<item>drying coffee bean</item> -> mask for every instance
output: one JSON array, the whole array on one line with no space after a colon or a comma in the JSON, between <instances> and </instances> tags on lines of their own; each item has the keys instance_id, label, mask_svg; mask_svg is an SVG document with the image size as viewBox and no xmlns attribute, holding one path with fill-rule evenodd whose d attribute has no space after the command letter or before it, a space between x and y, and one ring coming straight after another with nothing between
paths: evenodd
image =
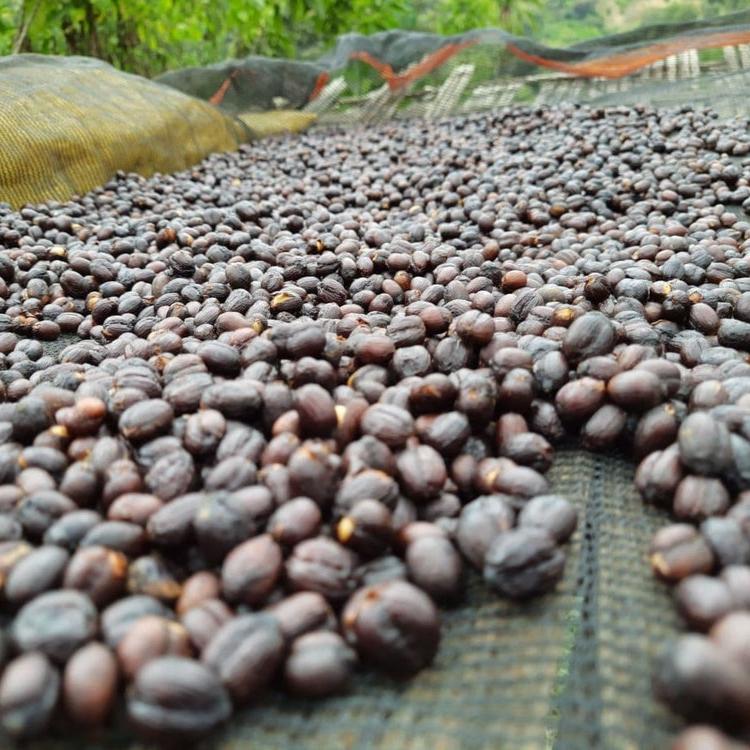
<instances>
[{"instance_id":1,"label":"drying coffee bean","mask_svg":"<svg viewBox=\"0 0 750 750\"><path fill-rule=\"evenodd\" d=\"M660 505L669 505L678 486L684 475L684 470L680 458L679 447L675 444L664 450L651 453L638 465L635 476L635 485L645 500Z\"/></svg>"},{"instance_id":2,"label":"drying coffee bean","mask_svg":"<svg viewBox=\"0 0 750 750\"><path fill-rule=\"evenodd\" d=\"M713 517L705 520L700 527L701 534L707 542L715 557L719 568L734 565L744 565L750 562L750 541L744 534L741 526L734 518L720 517Z\"/></svg>"},{"instance_id":3,"label":"drying coffee bean","mask_svg":"<svg viewBox=\"0 0 750 750\"><path fill-rule=\"evenodd\" d=\"M121 672L131 682L147 662L163 656L190 656L192 651L187 630L180 624L165 618L149 615L135 621L117 645L116 653Z\"/></svg>"},{"instance_id":4,"label":"drying coffee bean","mask_svg":"<svg viewBox=\"0 0 750 750\"><path fill-rule=\"evenodd\" d=\"M414 420L408 411L399 407L390 405L375 405L368 408L362 417L361 426L363 433L374 436L390 447L401 447L414 432Z\"/></svg>"},{"instance_id":5,"label":"drying coffee bean","mask_svg":"<svg viewBox=\"0 0 750 750\"><path fill-rule=\"evenodd\" d=\"M359 653L364 660L396 677L405 678L417 672L433 661L440 639L440 624L437 611L429 597L411 584L401 581L388 581L359 589L347 603L341 615L341 622L345 638Z\"/></svg>"},{"instance_id":6,"label":"drying coffee bean","mask_svg":"<svg viewBox=\"0 0 750 750\"><path fill-rule=\"evenodd\" d=\"M729 587L720 579L702 575L693 575L683 579L675 588L675 599L678 610L691 628L700 631L706 631L716 622L733 609L734 604Z\"/></svg>"},{"instance_id":7,"label":"drying coffee bean","mask_svg":"<svg viewBox=\"0 0 750 750\"><path fill-rule=\"evenodd\" d=\"M6 668L0 680L0 722L7 733L13 737L23 738L40 734L48 725L58 701L60 689L60 675L43 653L33 652L16 657Z\"/></svg>"},{"instance_id":8,"label":"drying coffee bean","mask_svg":"<svg viewBox=\"0 0 750 750\"><path fill-rule=\"evenodd\" d=\"M222 593L229 602L240 602L251 606L261 604L273 589L282 571L283 552L269 534L265 534L249 540L234 548L227 556L222 567L221 576Z\"/></svg>"},{"instance_id":9,"label":"drying coffee bean","mask_svg":"<svg viewBox=\"0 0 750 750\"><path fill-rule=\"evenodd\" d=\"M116 659L110 649L100 643L92 642L75 652L66 665L63 678L63 699L66 715L77 724L88 727L97 726L105 723L112 711L115 703L118 680L118 668Z\"/></svg>"},{"instance_id":10,"label":"drying coffee bean","mask_svg":"<svg viewBox=\"0 0 750 750\"><path fill-rule=\"evenodd\" d=\"M255 492L248 488L249 492L245 491L230 494L222 493L211 493L200 506L194 516L192 525L200 549L208 561L219 562L235 547L256 533L261 526L272 506L269 494L263 491Z\"/></svg>"},{"instance_id":11,"label":"drying coffee bean","mask_svg":"<svg viewBox=\"0 0 750 750\"><path fill-rule=\"evenodd\" d=\"M415 539L408 544L405 551L405 559L409 579L435 601L441 603L455 603L463 594L463 566L460 556L451 542L443 537L426 536Z\"/></svg>"},{"instance_id":12,"label":"drying coffee bean","mask_svg":"<svg viewBox=\"0 0 750 750\"><path fill-rule=\"evenodd\" d=\"M79 547L99 546L118 551L130 558L135 557L146 551L147 547L147 536L144 530L140 525L121 521L103 521L90 529L79 543Z\"/></svg>"},{"instance_id":13,"label":"drying coffee bean","mask_svg":"<svg viewBox=\"0 0 750 750\"><path fill-rule=\"evenodd\" d=\"M334 401L328 392L320 386L315 384L309 384L301 387L295 393L295 408L299 414L300 428L304 435L315 437L326 437L331 434L337 423Z\"/></svg>"},{"instance_id":14,"label":"drying coffee bean","mask_svg":"<svg viewBox=\"0 0 750 750\"><path fill-rule=\"evenodd\" d=\"M603 404L605 397L605 384L602 380L586 377L568 382L559 389L555 397L555 405L558 413L562 419L572 422L581 422L590 418Z\"/></svg>"},{"instance_id":15,"label":"drying coffee bean","mask_svg":"<svg viewBox=\"0 0 750 750\"><path fill-rule=\"evenodd\" d=\"M356 655L338 634L328 631L318 631L304 634L293 641L284 668L284 679L286 687L294 694L306 697L321 697L344 692L348 689L356 662Z\"/></svg>"},{"instance_id":16,"label":"drying coffee bean","mask_svg":"<svg viewBox=\"0 0 750 750\"><path fill-rule=\"evenodd\" d=\"M691 727L681 732L674 742L671 746L672 750L744 750L743 746L715 728L702 725Z\"/></svg>"},{"instance_id":17,"label":"drying coffee bean","mask_svg":"<svg viewBox=\"0 0 750 750\"><path fill-rule=\"evenodd\" d=\"M154 597L143 595L132 595L119 600L108 606L101 614L101 630L104 641L111 648L116 648L120 641L128 631L134 622L147 615L155 615L172 618L174 613Z\"/></svg>"},{"instance_id":18,"label":"drying coffee bean","mask_svg":"<svg viewBox=\"0 0 750 750\"><path fill-rule=\"evenodd\" d=\"M662 528L653 537L650 550L650 561L655 574L668 581L675 582L694 574L710 573L714 567L715 559L710 547L694 527L687 524L674 524Z\"/></svg>"},{"instance_id":19,"label":"drying coffee bean","mask_svg":"<svg viewBox=\"0 0 750 750\"><path fill-rule=\"evenodd\" d=\"M716 621L709 632L709 636L711 640L746 669L750 666L750 632L747 627L750 622L750 613L738 611L726 615Z\"/></svg>"},{"instance_id":20,"label":"drying coffee bean","mask_svg":"<svg viewBox=\"0 0 750 750\"><path fill-rule=\"evenodd\" d=\"M299 497L291 500L279 507L268 520L267 531L279 545L292 547L300 542L318 535L320 528L322 517L320 509L314 501L306 497Z\"/></svg>"},{"instance_id":21,"label":"drying coffee bean","mask_svg":"<svg viewBox=\"0 0 750 750\"><path fill-rule=\"evenodd\" d=\"M444 457L456 455L472 432L468 418L460 412L453 411L438 415L427 424L423 433L420 429L419 419L417 423L417 430L420 435L421 440Z\"/></svg>"},{"instance_id":22,"label":"drying coffee bean","mask_svg":"<svg viewBox=\"0 0 750 750\"><path fill-rule=\"evenodd\" d=\"M589 312L574 320L568 329L562 343L562 352L570 363L574 365L580 361L597 355L606 354L612 350L616 341L616 334L615 329L610 320L603 314L599 312Z\"/></svg>"},{"instance_id":23,"label":"drying coffee bean","mask_svg":"<svg viewBox=\"0 0 750 750\"><path fill-rule=\"evenodd\" d=\"M750 567L743 565L727 565L721 572L719 577L726 583L729 588L736 609L746 609L750 608Z\"/></svg>"},{"instance_id":24,"label":"drying coffee bean","mask_svg":"<svg viewBox=\"0 0 750 750\"><path fill-rule=\"evenodd\" d=\"M502 455L506 456L517 463L529 466L539 472L546 472L552 464L554 456L554 449L544 437L535 433L524 432L510 437L503 442Z\"/></svg>"},{"instance_id":25,"label":"drying coffee bean","mask_svg":"<svg viewBox=\"0 0 750 750\"><path fill-rule=\"evenodd\" d=\"M652 452L665 449L675 441L679 426L679 421L676 407L672 402L655 407L648 411L640 418L633 437L633 453L635 458L642 459Z\"/></svg>"},{"instance_id":26,"label":"drying coffee bean","mask_svg":"<svg viewBox=\"0 0 750 750\"><path fill-rule=\"evenodd\" d=\"M261 613L241 616L231 619L220 628L203 650L201 660L216 673L235 701L239 703L246 703L252 699L270 682L281 662L284 651L284 641L276 619L270 615Z\"/></svg>"},{"instance_id":27,"label":"drying coffee bean","mask_svg":"<svg viewBox=\"0 0 750 750\"><path fill-rule=\"evenodd\" d=\"M53 588L57 588L63 576L63 572L68 561L69 555L64 549L51 545L45 545L36 549L21 559L12 567L5 580L4 589L5 598L11 606L16 607Z\"/></svg>"},{"instance_id":28,"label":"drying coffee bean","mask_svg":"<svg viewBox=\"0 0 750 750\"><path fill-rule=\"evenodd\" d=\"M320 536L304 541L295 546L286 563L286 575L288 583L294 591L313 591L321 594L332 603L340 602L347 598L354 588L355 582L353 573L357 563L356 555L335 541Z\"/></svg>"},{"instance_id":29,"label":"drying coffee bean","mask_svg":"<svg viewBox=\"0 0 750 750\"><path fill-rule=\"evenodd\" d=\"M233 618L234 614L230 608L221 600L217 598L205 600L190 609L181 616L181 621L188 634L192 644L198 652L202 652L205 647L224 624Z\"/></svg>"},{"instance_id":30,"label":"drying coffee bean","mask_svg":"<svg viewBox=\"0 0 750 750\"><path fill-rule=\"evenodd\" d=\"M524 505L518 516L518 526L523 527L535 527L544 530L559 544L566 542L576 529L578 518L577 510L564 498L554 495L544 495L533 498Z\"/></svg>"},{"instance_id":31,"label":"drying coffee bean","mask_svg":"<svg viewBox=\"0 0 750 750\"><path fill-rule=\"evenodd\" d=\"M699 521L711 516L722 515L728 509L730 502L729 494L720 480L699 476L686 476L677 486L674 496L673 505L674 515L680 519Z\"/></svg>"},{"instance_id":32,"label":"drying coffee bean","mask_svg":"<svg viewBox=\"0 0 750 750\"><path fill-rule=\"evenodd\" d=\"M289 642L308 632L323 630L335 630L337 626L336 616L325 598L316 592L305 591L291 595L268 607L266 611L275 617L286 641Z\"/></svg>"},{"instance_id":33,"label":"drying coffee bean","mask_svg":"<svg viewBox=\"0 0 750 750\"><path fill-rule=\"evenodd\" d=\"M486 581L501 594L516 599L522 599L541 594L553 589L562 577L565 564L565 555L548 533L538 528L526 527L503 532L496 536L489 546L485 556L483 574Z\"/></svg>"},{"instance_id":34,"label":"drying coffee bean","mask_svg":"<svg viewBox=\"0 0 750 750\"><path fill-rule=\"evenodd\" d=\"M133 442L139 442L152 439L169 428L174 417L174 413L169 403L159 399L152 399L138 402L124 411L119 420L119 429L122 435Z\"/></svg>"},{"instance_id":35,"label":"drying coffee bean","mask_svg":"<svg viewBox=\"0 0 750 750\"><path fill-rule=\"evenodd\" d=\"M231 713L231 704L227 692L212 671L200 663L183 657L168 656L152 660L139 672L128 696L127 707L129 719L138 730L148 737L158 741L173 740L191 741L202 737L225 721Z\"/></svg>"},{"instance_id":36,"label":"drying coffee bean","mask_svg":"<svg viewBox=\"0 0 750 750\"><path fill-rule=\"evenodd\" d=\"M335 500L335 508L338 513L344 514L361 499L366 498L377 500L391 510L395 509L399 493L398 485L391 475L384 471L376 469L364 469L356 474L347 476L340 484Z\"/></svg>"},{"instance_id":37,"label":"drying coffee bean","mask_svg":"<svg viewBox=\"0 0 750 750\"><path fill-rule=\"evenodd\" d=\"M729 727L743 726L750 706L750 677L738 662L711 640L697 635L684 635L671 644L662 656L654 673L654 688L658 696L669 705L671 709L693 721L705 721Z\"/></svg>"},{"instance_id":38,"label":"drying coffee bean","mask_svg":"<svg viewBox=\"0 0 750 750\"><path fill-rule=\"evenodd\" d=\"M352 507L344 517L340 519L336 525L336 539L343 545L363 557L368 558L373 557L384 552L393 543L394 533L391 514L387 507L378 501L364 499Z\"/></svg>"},{"instance_id":39,"label":"drying coffee bean","mask_svg":"<svg viewBox=\"0 0 750 750\"><path fill-rule=\"evenodd\" d=\"M98 617L96 609L90 598L78 591L61 591L44 592L24 605L14 620L11 630L12 639L17 649L22 652L39 651L58 663L63 663L80 647L94 638L98 627Z\"/></svg>"},{"instance_id":40,"label":"drying coffee bean","mask_svg":"<svg viewBox=\"0 0 750 750\"><path fill-rule=\"evenodd\" d=\"M397 457L397 467L400 483L405 493L416 502L424 502L437 496L443 487L447 476L447 470L442 457L435 449L425 445L403 450Z\"/></svg>"},{"instance_id":41,"label":"drying coffee bean","mask_svg":"<svg viewBox=\"0 0 750 750\"><path fill-rule=\"evenodd\" d=\"M142 594L154 597L166 602L171 603L178 599L181 593L181 587L166 561L160 555L147 555L136 559L129 564L127 583L127 589L130 594Z\"/></svg>"},{"instance_id":42,"label":"drying coffee bean","mask_svg":"<svg viewBox=\"0 0 750 750\"><path fill-rule=\"evenodd\" d=\"M607 385L607 394L617 405L629 411L644 411L657 405L662 399L664 395L661 381L656 375L645 370L631 370L619 373L610 379Z\"/></svg>"},{"instance_id":43,"label":"drying coffee bean","mask_svg":"<svg viewBox=\"0 0 750 750\"><path fill-rule=\"evenodd\" d=\"M725 425L714 419L707 412L695 412L687 417L682 423L678 432L680 459L685 466L698 474L713 476L719 476L730 467L732 459L729 431Z\"/></svg>"},{"instance_id":44,"label":"drying coffee bean","mask_svg":"<svg viewBox=\"0 0 750 750\"><path fill-rule=\"evenodd\" d=\"M178 615L182 615L194 607L207 600L216 598L219 594L221 585L219 577L214 573L207 571L199 571L188 578L183 582L180 596L175 606L175 610Z\"/></svg>"},{"instance_id":45,"label":"drying coffee bean","mask_svg":"<svg viewBox=\"0 0 750 750\"><path fill-rule=\"evenodd\" d=\"M505 497L501 495L490 495L480 497L465 505L460 515L456 535L456 541L461 551L466 558L474 567L480 570L484 569L485 557L492 542L500 533L510 530L514 526L515 516L514 511Z\"/></svg>"}]
</instances>

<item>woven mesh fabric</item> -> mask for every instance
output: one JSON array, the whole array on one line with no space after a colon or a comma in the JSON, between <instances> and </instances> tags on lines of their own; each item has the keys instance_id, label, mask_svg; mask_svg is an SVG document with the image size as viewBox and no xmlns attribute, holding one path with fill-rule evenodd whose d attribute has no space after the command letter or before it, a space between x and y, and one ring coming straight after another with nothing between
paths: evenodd
<instances>
[{"instance_id":1,"label":"woven mesh fabric","mask_svg":"<svg viewBox=\"0 0 750 750\"><path fill-rule=\"evenodd\" d=\"M427 750L517 750L606 748L648 750L666 747L680 724L652 699L650 684L652 666L660 645L680 628L667 588L652 578L645 554L651 534L666 521L663 513L642 504L632 484L633 466L620 457L595 455L569 448L561 450L550 474L554 490L576 503L580 512L579 527L569 548L566 575L557 592L525 604L514 604L492 595L477 577L470 578L466 603L444 614L443 640L434 666L407 683L396 683L367 671L358 676L351 695L315 702L288 698L272 691L261 704L236 714L224 730L198 746L196 750ZM145 748L120 728L84 741L88 750L141 750ZM60 729L55 737L28 745L28 750L70 750L82 747L80 739L70 741Z\"/></svg>"},{"instance_id":2,"label":"woven mesh fabric","mask_svg":"<svg viewBox=\"0 0 750 750\"><path fill-rule=\"evenodd\" d=\"M0 201L19 207L22 203L69 199L73 194L81 194L107 181L119 170L149 175L158 172L174 172L195 164L212 152L234 149L250 137L247 128L206 103L142 78L122 73L104 63L88 58L62 58L31 55L0 58Z\"/></svg>"}]
</instances>

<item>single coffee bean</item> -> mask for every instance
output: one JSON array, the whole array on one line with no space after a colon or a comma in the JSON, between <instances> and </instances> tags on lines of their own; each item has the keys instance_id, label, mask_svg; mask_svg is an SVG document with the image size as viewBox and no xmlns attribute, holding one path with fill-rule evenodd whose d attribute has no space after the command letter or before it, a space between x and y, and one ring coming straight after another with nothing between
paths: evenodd
<instances>
[{"instance_id":1,"label":"single coffee bean","mask_svg":"<svg viewBox=\"0 0 750 750\"><path fill-rule=\"evenodd\" d=\"M222 566L221 577L222 592L227 601L242 603L252 606L260 604L265 600L273 589L282 572L283 557L281 549L269 534L265 534L249 540L234 548L227 556Z\"/></svg>"},{"instance_id":2,"label":"single coffee bean","mask_svg":"<svg viewBox=\"0 0 750 750\"><path fill-rule=\"evenodd\" d=\"M636 459L641 460L654 451L659 451L664 449L675 442L679 426L679 421L676 407L672 402L658 406L648 411L640 418L633 437L633 452Z\"/></svg>"},{"instance_id":3,"label":"single coffee bean","mask_svg":"<svg viewBox=\"0 0 750 750\"><path fill-rule=\"evenodd\" d=\"M286 687L291 693L306 697L321 697L345 692L349 687L357 659L355 654L339 634L329 631L313 631L300 636L293 641L284 668L284 679Z\"/></svg>"},{"instance_id":4,"label":"single coffee bean","mask_svg":"<svg viewBox=\"0 0 750 750\"><path fill-rule=\"evenodd\" d=\"M267 492L249 492L228 493L210 493L197 511L193 519L193 526L199 547L207 559L212 562L221 562L229 552L245 540L257 534L271 507L270 498Z\"/></svg>"},{"instance_id":5,"label":"single coffee bean","mask_svg":"<svg viewBox=\"0 0 750 750\"><path fill-rule=\"evenodd\" d=\"M551 467L554 456L554 449L543 436L530 432L525 432L508 437L503 443L502 454L517 463L528 466L537 471L544 473Z\"/></svg>"},{"instance_id":6,"label":"single coffee bean","mask_svg":"<svg viewBox=\"0 0 750 750\"><path fill-rule=\"evenodd\" d=\"M745 565L750 563L750 540L745 535L739 522L732 518L726 517L713 517L705 519L700 527L701 534L708 544L717 562L718 567L723 568L734 565Z\"/></svg>"},{"instance_id":7,"label":"single coffee bean","mask_svg":"<svg viewBox=\"0 0 750 750\"><path fill-rule=\"evenodd\" d=\"M164 558L158 555L147 555L138 558L130 563L127 579L127 589L130 594L141 594L152 596L170 604L176 601L181 593L181 586Z\"/></svg>"},{"instance_id":8,"label":"single coffee bean","mask_svg":"<svg viewBox=\"0 0 750 750\"><path fill-rule=\"evenodd\" d=\"M134 622L118 644L116 651L118 663L123 674L127 680L132 681L145 664L154 659L165 656L191 656L192 651L188 632L181 624L159 616L147 615Z\"/></svg>"},{"instance_id":9,"label":"single coffee bean","mask_svg":"<svg viewBox=\"0 0 750 750\"><path fill-rule=\"evenodd\" d=\"M430 598L420 590L408 583L396 580L372 585L358 590L347 603L341 615L342 629L347 642L355 648L363 659L395 677L404 678L411 676L431 663L435 656L440 638L440 623L438 613Z\"/></svg>"},{"instance_id":10,"label":"single coffee bean","mask_svg":"<svg viewBox=\"0 0 750 750\"><path fill-rule=\"evenodd\" d=\"M216 598L219 596L221 585L219 577L212 572L203 570L195 573L183 582L181 594L175 605L175 610L178 615L182 615L194 607L207 600Z\"/></svg>"},{"instance_id":11,"label":"single coffee bean","mask_svg":"<svg viewBox=\"0 0 750 750\"><path fill-rule=\"evenodd\" d=\"M722 515L728 509L730 502L729 493L720 480L701 476L685 476L676 487L673 503L674 515L679 519L699 521L711 516Z\"/></svg>"},{"instance_id":12,"label":"single coffee bean","mask_svg":"<svg viewBox=\"0 0 750 750\"><path fill-rule=\"evenodd\" d=\"M94 638L98 627L98 617L96 609L90 598L81 592L67 590L46 592L33 599L23 606L17 615L11 627L11 635L16 648L21 652L40 651L56 663L63 663L80 647Z\"/></svg>"},{"instance_id":13,"label":"single coffee bean","mask_svg":"<svg viewBox=\"0 0 750 750\"><path fill-rule=\"evenodd\" d=\"M354 571L358 561L356 555L337 542L323 537L316 537L304 541L295 546L286 562L286 575L287 581L293 591L311 591L319 593L332 603L338 603L346 599L355 587Z\"/></svg>"},{"instance_id":14,"label":"single coffee bean","mask_svg":"<svg viewBox=\"0 0 750 750\"><path fill-rule=\"evenodd\" d=\"M666 581L676 582L692 574L711 573L715 563L714 556L708 544L695 528L687 524L674 524L662 528L653 537L650 548L650 562L655 574Z\"/></svg>"},{"instance_id":15,"label":"single coffee bean","mask_svg":"<svg viewBox=\"0 0 750 750\"><path fill-rule=\"evenodd\" d=\"M541 529L532 527L524 527L504 532L495 537L487 550L483 572L485 580L502 595L518 600L545 593L555 587L562 577L565 564L565 555L549 534Z\"/></svg>"},{"instance_id":16,"label":"single coffee bean","mask_svg":"<svg viewBox=\"0 0 750 750\"><path fill-rule=\"evenodd\" d=\"M130 558L136 557L147 550L147 536L143 528L137 524L121 521L103 521L90 529L79 543L79 547L99 546L118 551Z\"/></svg>"},{"instance_id":17,"label":"single coffee bean","mask_svg":"<svg viewBox=\"0 0 750 750\"><path fill-rule=\"evenodd\" d=\"M173 619L173 613L161 602L153 597L145 595L132 595L118 600L104 609L101 615L101 630L105 643L114 650L135 621L147 615L156 615Z\"/></svg>"},{"instance_id":18,"label":"single coffee bean","mask_svg":"<svg viewBox=\"0 0 750 750\"><path fill-rule=\"evenodd\" d=\"M4 730L13 737L21 738L30 737L42 733L49 723L58 702L60 690L60 677L58 672L45 655L39 652L31 652L19 656L7 665L0 681L0 722Z\"/></svg>"},{"instance_id":19,"label":"single coffee bean","mask_svg":"<svg viewBox=\"0 0 750 750\"><path fill-rule=\"evenodd\" d=\"M670 644L660 659L654 674L654 689L658 697L676 712L693 721L705 721L730 727L744 725L750 702L750 677L738 661L709 639L698 635L685 635Z\"/></svg>"},{"instance_id":20,"label":"single coffee bean","mask_svg":"<svg viewBox=\"0 0 750 750\"><path fill-rule=\"evenodd\" d=\"M719 476L731 466L732 456L729 431L725 425L712 418L710 414L703 412L695 412L687 417L682 423L678 432L678 439L681 461L689 469L700 475Z\"/></svg>"},{"instance_id":21,"label":"single coffee bean","mask_svg":"<svg viewBox=\"0 0 750 750\"><path fill-rule=\"evenodd\" d=\"M362 432L367 435L372 435L390 447L395 448L402 446L414 432L414 420L409 412L397 406L377 404L368 408L362 417L361 424Z\"/></svg>"},{"instance_id":22,"label":"single coffee bean","mask_svg":"<svg viewBox=\"0 0 750 750\"><path fill-rule=\"evenodd\" d=\"M373 499L380 502L392 511L395 509L399 494L399 487L394 478L384 471L375 469L364 469L356 474L347 476L340 484L335 500L335 508L338 514L344 514L359 501L364 498Z\"/></svg>"},{"instance_id":23,"label":"single coffee bean","mask_svg":"<svg viewBox=\"0 0 750 750\"><path fill-rule=\"evenodd\" d=\"M654 374L645 370L631 370L616 374L609 381L607 385L607 393L614 403L628 411L645 411L656 406L664 397L661 380Z\"/></svg>"},{"instance_id":24,"label":"single coffee bean","mask_svg":"<svg viewBox=\"0 0 750 750\"><path fill-rule=\"evenodd\" d=\"M456 541L462 553L471 564L479 570L483 569L487 551L494 538L501 533L509 530L513 527L515 520L515 514L510 504L503 495L490 495L480 497L465 505L460 515L456 535Z\"/></svg>"},{"instance_id":25,"label":"single coffee bean","mask_svg":"<svg viewBox=\"0 0 750 750\"><path fill-rule=\"evenodd\" d=\"M266 611L275 617L286 641L290 642L302 635L309 632L323 630L337 630L336 616L325 598L316 592L304 591L289 596L268 607Z\"/></svg>"},{"instance_id":26,"label":"single coffee bean","mask_svg":"<svg viewBox=\"0 0 750 750\"><path fill-rule=\"evenodd\" d=\"M560 387L555 397L555 406L560 417L564 420L575 423L587 420L603 405L605 397L605 382L588 377L584 377L577 380L573 380Z\"/></svg>"},{"instance_id":27,"label":"single coffee bean","mask_svg":"<svg viewBox=\"0 0 750 750\"><path fill-rule=\"evenodd\" d=\"M152 660L140 670L128 696L127 707L129 719L137 729L149 738L159 741L192 741L208 734L226 720L231 712L231 703L227 692L212 671L201 663L183 657L167 656Z\"/></svg>"},{"instance_id":28,"label":"single coffee bean","mask_svg":"<svg viewBox=\"0 0 750 750\"><path fill-rule=\"evenodd\" d=\"M729 565L722 570L719 576L729 587L735 607L735 609L746 609L750 608L750 567L745 565Z\"/></svg>"},{"instance_id":29,"label":"single coffee bean","mask_svg":"<svg viewBox=\"0 0 750 750\"><path fill-rule=\"evenodd\" d=\"M426 536L412 540L406 548L405 558L409 579L435 601L442 603L454 603L460 599L463 593L463 566L460 556L451 542L446 538Z\"/></svg>"},{"instance_id":30,"label":"single coffee bean","mask_svg":"<svg viewBox=\"0 0 750 750\"><path fill-rule=\"evenodd\" d=\"M637 467L635 475L635 484L640 493L645 500L652 503L665 506L671 505L673 495L684 475L684 469L681 462L679 449L676 443L666 449L649 454Z\"/></svg>"},{"instance_id":31,"label":"single coffee bean","mask_svg":"<svg viewBox=\"0 0 750 750\"><path fill-rule=\"evenodd\" d=\"M52 545L44 545L36 549L18 561L11 569L6 578L4 588L5 597L10 606L18 607L44 592L57 587L63 576L63 572L68 561L69 555L63 548Z\"/></svg>"},{"instance_id":32,"label":"single coffee bean","mask_svg":"<svg viewBox=\"0 0 750 750\"><path fill-rule=\"evenodd\" d=\"M174 417L172 406L166 401L159 399L151 399L140 401L124 411L119 420L119 430L124 437L134 442L142 442L152 439L168 429Z\"/></svg>"},{"instance_id":33,"label":"single coffee bean","mask_svg":"<svg viewBox=\"0 0 750 750\"><path fill-rule=\"evenodd\" d=\"M118 671L117 662L111 650L102 644L93 641L74 653L66 665L63 678L63 700L67 716L78 725L89 727L98 726L106 722L112 711L115 703L118 679Z\"/></svg>"},{"instance_id":34,"label":"single coffee bean","mask_svg":"<svg viewBox=\"0 0 750 750\"><path fill-rule=\"evenodd\" d=\"M734 605L729 587L720 579L702 575L693 575L683 579L675 588L675 599L678 611L693 630L706 631L716 622L733 609Z\"/></svg>"},{"instance_id":35,"label":"single coffee bean","mask_svg":"<svg viewBox=\"0 0 750 750\"><path fill-rule=\"evenodd\" d=\"M335 529L336 540L365 559L374 557L382 553L392 544L394 537L394 532L391 513L386 506L375 500L364 499L352 507L344 517L337 522Z\"/></svg>"},{"instance_id":36,"label":"single coffee bean","mask_svg":"<svg viewBox=\"0 0 750 750\"><path fill-rule=\"evenodd\" d=\"M750 631L747 627L750 623L750 614L743 611L736 611L728 614L715 621L709 632L710 639L746 670L750 667Z\"/></svg>"},{"instance_id":37,"label":"single coffee bean","mask_svg":"<svg viewBox=\"0 0 750 750\"><path fill-rule=\"evenodd\" d=\"M295 393L295 408L299 414L300 428L303 434L312 437L326 437L331 434L337 423L334 401L328 392L318 384L307 384L298 389Z\"/></svg>"},{"instance_id":38,"label":"single coffee bean","mask_svg":"<svg viewBox=\"0 0 750 750\"><path fill-rule=\"evenodd\" d=\"M267 531L278 544L288 547L292 547L300 542L318 535L320 528L322 516L319 506L311 499L307 497L294 498L280 506L269 518L267 526Z\"/></svg>"},{"instance_id":39,"label":"single coffee bean","mask_svg":"<svg viewBox=\"0 0 750 750\"><path fill-rule=\"evenodd\" d=\"M589 357L610 353L616 341L616 333L612 322L603 314L599 312L589 312L574 320L568 329L562 343L562 352L568 361L574 365L580 361Z\"/></svg>"},{"instance_id":40,"label":"single coffee bean","mask_svg":"<svg viewBox=\"0 0 750 750\"><path fill-rule=\"evenodd\" d=\"M742 744L738 743L720 731L710 726L701 725L691 727L681 732L671 746L671 750L744 750Z\"/></svg>"},{"instance_id":41,"label":"single coffee bean","mask_svg":"<svg viewBox=\"0 0 750 750\"><path fill-rule=\"evenodd\" d=\"M202 652L213 637L224 624L233 618L234 614L230 608L219 598L205 600L190 609L181 616L181 621L189 636L191 643L198 652Z\"/></svg>"},{"instance_id":42,"label":"single coffee bean","mask_svg":"<svg viewBox=\"0 0 750 750\"><path fill-rule=\"evenodd\" d=\"M255 697L270 682L281 663L284 651L284 640L276 619L270 615L261 613L236 617L224 624L215 634L202 652L202 661L216 673L235 701L239 703L246 703Z\"/></svg>"},{"instance_id":43,"label":"single coffee bean","mask_svg":"<svg viewBox=\"0 0 750 750\"><path fill-rule=\"evenodd\" d=\"M518 526L523 527L535 527L544 530L559 544L566 542L576 529L578 518L577 510L565 499L556 495L544 495L533 498L523 506L518 517Z\"/></svg>"}]
</instances>

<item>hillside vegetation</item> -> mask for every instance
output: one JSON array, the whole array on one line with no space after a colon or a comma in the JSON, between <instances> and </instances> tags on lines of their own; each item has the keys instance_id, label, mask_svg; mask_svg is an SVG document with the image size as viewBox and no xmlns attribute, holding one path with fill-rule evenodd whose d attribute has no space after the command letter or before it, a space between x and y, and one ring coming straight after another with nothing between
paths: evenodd
<instances>
[{"instance_id":1,"label":"hillside vegetation","mask_svg":"<svg viewBox=\"0 0 750 750\"><path fill-rule=\"evenodd\" d=\"M604 34L627 30L646 24L710 17L747 7L747 0L412 0L176 0L0 0L0 55L22 52L91 55L105 60L122 69L150 76L167 70L192 65L203 65L232 57L259 54L283 57L313 57L328 48L338 34L354 31L365 33L396 28L455 33L476 27L499 26L514 33L525 34L553 46L564 46Z\"/></svg>"}]
</instances>

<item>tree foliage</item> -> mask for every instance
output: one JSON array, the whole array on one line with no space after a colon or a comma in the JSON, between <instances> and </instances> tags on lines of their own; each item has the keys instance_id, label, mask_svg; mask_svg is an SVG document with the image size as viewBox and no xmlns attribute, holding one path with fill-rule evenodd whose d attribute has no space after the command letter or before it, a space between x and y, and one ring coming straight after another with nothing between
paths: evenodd
<instances>
[{"instance_id":1,"label":"tree foliage","mask_svg":"<svg viewBox=\"0 0 750 750\"><path fill-rule=\"evenodd\" d=\"M329 46L338 34L349 32L371 33L392 28L456 33L477 27L498 26L514 33L530 34L547 43L567 44L601 33L622 30L611 26L609 8L621 5L627 6L634 0L0 0L0 55L19 51L66 55L96 55L122 69L151 76L168 69L205 64L252 54L295 57L316 56ZM673 0L662 13L679 18L686 14L715 15L746 6L745 0ZM646 2L643 21L672 20L654 12L649 15Z\"/></svg>"},{"instance_id":2,"label":"tree foliage","mask_svg":"<svg viewBox=\"0 0 750 750\"><path fill-rule=\"evenodd\" d=\"M121 68L151 76L167 68L203 64L250 54L285 56L297 55L314 46L321 46L346 30L368 32L396 26L407 16L405 0L259 0L10 0L0 4L0 55L16 51L52 54L79 54L99 57Z\"/></svg>"}]
</instances>

